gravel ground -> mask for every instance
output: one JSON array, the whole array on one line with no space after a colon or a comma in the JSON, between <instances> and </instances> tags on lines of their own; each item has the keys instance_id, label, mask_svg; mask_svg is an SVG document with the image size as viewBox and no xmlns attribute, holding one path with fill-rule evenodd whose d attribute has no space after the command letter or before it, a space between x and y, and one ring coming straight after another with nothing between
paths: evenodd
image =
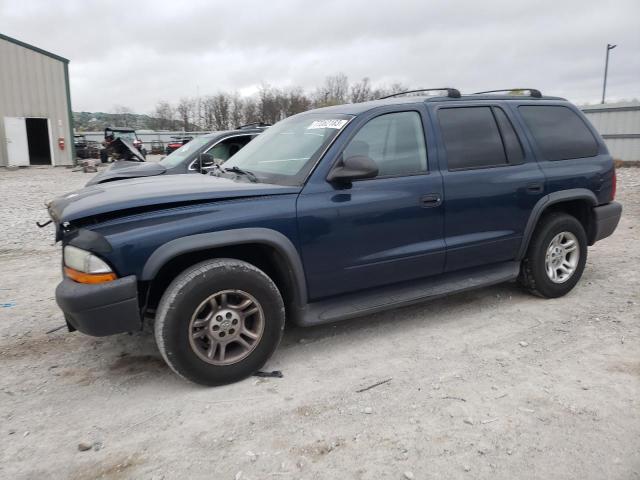
<instances>
[{"instance_id":1,"label":"gravel ground","mask_svg":"<svg viewBox=\"0 0 640 480\"><path fill-rule=\"evenodd\" d=\"M43 201L83 185L90 176L65 169L33 168L16 171L0 170L0 367L0 478L143 479L446 479L621 479L640 478L640 238L640 169L619 169L619 199L625 206L624 216L615 235L592 248L582 282L566 297L553 300L534 299L510 283L343 323L309 329L288 328L280 348L265 368L282 370L285 378L261 379L253 378L225 387L203 388L182 381L164 365L149 334L96 338L60 331L48 335L44 332L64 323L52 297L60 275L59 247L52 245L52 228L37 229L33 222L46 219ZM388 379L376 388L360 390Z\"/></svg>"}]
</instances>

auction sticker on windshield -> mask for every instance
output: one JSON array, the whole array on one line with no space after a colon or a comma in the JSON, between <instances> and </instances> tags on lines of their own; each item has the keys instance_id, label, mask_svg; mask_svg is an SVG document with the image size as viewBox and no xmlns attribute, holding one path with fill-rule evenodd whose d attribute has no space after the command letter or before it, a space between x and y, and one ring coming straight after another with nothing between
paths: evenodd
<instances>
[{"instance_id":1,"label":"auction sticker on windshield","mask_svg":"<svg viewBox=\"0 0 640 480\"><path fill-rule=\"evenodd\" d=\"M323 120L317 120L312 122L306 129L324 129L329 128L336 129L340 129L349 121L341 119L327 119Z\"/></svg>"}]
</instances>

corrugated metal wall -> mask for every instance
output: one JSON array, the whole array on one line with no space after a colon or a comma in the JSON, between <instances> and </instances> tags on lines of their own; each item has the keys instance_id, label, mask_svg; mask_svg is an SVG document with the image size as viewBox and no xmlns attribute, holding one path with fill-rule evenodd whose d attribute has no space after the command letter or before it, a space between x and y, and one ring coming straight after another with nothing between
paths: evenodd
<instances>
[{"instance_id":1,"label":"corrugated metal wall","mask_svg":"<svg viewBox=\"0 0 640 480\"><path fill-rule=\"evenodd\" d=\"M612 156L616 159L628 161L640 161L640 103L627 103L625 104L614 104L583 107L583 111L589 120L603 137Z\"/></svg>"},{"instance_id":2,"label":"corrugated metal wall","mask_svg":"<svg viewBox=\"0 0 640 480\"><path fill-rule=\"evenodd\" d=\"M4 117L35 117L48 118L51 138L54 165L73 165L71 146L73 142L73 136L71 132L65 78L65 63L61 61L25 47L0 38L0 166L7 166L7 148L4 127ZM64 150L58 149L57 140L60 136L67 142Z\"/></svg>"}]
</instances>

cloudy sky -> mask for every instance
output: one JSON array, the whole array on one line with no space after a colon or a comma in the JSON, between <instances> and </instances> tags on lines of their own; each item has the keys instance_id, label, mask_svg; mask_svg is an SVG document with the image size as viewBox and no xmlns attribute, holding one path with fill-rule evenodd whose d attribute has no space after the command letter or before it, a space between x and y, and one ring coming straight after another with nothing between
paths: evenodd
<instances>
[{"instance_id":1,"label":"cloudy sky","mask_svg":"<svg viewBox=\"0 0 640 480\"><path fill-rule=\"evenodd\" d=\"M606 43L619 44L611 55L607 100L640 98L640 0L581 0L491 1L464 0L456 1L397 0L389 2L367 0L175 1L128 1L106 2L86 0L0 0L0 32L70 59L73 110L112 111L115 104L125 105L140 113L150 112L158 100L178 101L179 97L211 94L221 91L236 91L244 95L254 93L263 82L277 87L298 86L311 90L328 76L342 71L353 81L369 76L374 85L399 81L412 87L453 86L465 92L504 87L536 87L548 94L564 96L579 103L600 101Z\"/></svg>"}]
</instances>

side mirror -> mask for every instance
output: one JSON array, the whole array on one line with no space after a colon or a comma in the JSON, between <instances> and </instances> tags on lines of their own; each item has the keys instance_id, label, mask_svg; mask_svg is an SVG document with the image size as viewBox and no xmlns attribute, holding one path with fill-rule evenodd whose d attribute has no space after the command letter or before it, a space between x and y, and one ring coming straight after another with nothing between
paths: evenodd
<instances>
[{"instance_id":1,"label":"side mirror","mask_svg":"<svg viewBox=\"0 0 640 480\"><path fill-rule=\"evenodd\" d=\"M349 183L354 180L372 178L376 177L379 171L377 165L370 157L362 155L354 155L340 160L328 175L327 180L330 182L345 183Z\"/></svg>"},{"instance_id":2,"label":"side mirror","mask_svg":"<svg viewBox=\"0 0 640 480\"><path fill-rule=\"evenodd\" d=\"M200 154L200 164L201 168L206 168L211 167L214 165L215 161L214 156L208 153L204 153Z\"/></svg>"}]
</instances>

